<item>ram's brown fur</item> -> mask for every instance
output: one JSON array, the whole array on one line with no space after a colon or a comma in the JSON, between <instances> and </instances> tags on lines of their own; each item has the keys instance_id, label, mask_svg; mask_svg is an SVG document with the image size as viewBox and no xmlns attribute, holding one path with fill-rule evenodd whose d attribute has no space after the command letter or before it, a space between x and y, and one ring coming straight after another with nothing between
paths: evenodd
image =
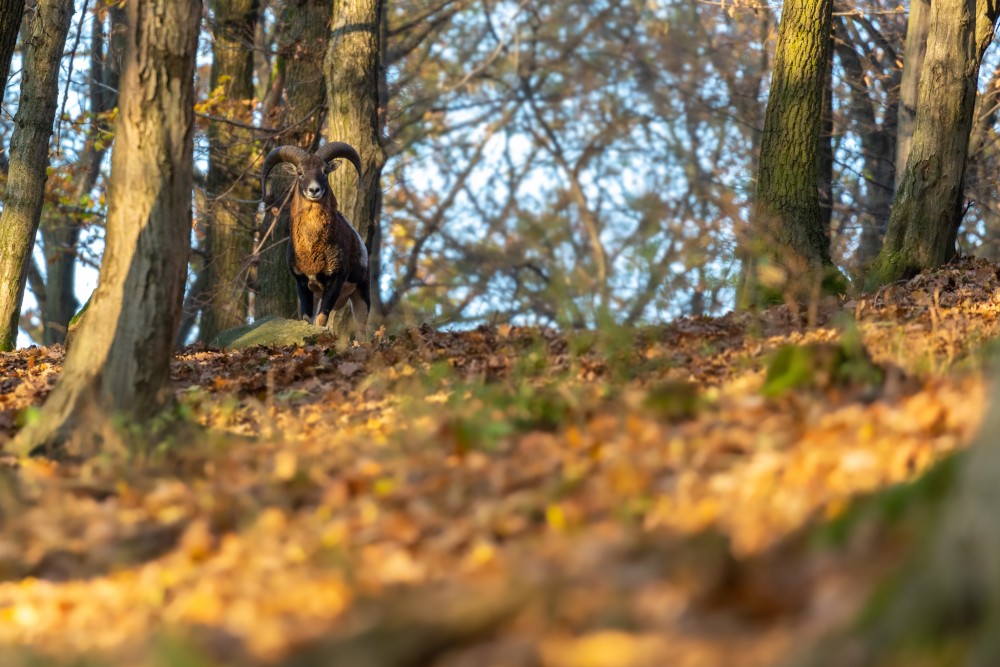
<instances>
[{"instance_id":1,"label":"ram's brown fur","mask_svg":"<svg viewBox=\"0 0 1000 667\"><path fill-rule=\"evenodd\" d=\"M310 202L301 197L296 190L291 205L291 223L289 253L289 265L293 273L300 273L306 275L331 274L339 272L343 265L339 237L354 237L348 230L338 229L339 224L348 224L339 213L335 197L329 190L321 202Z\"/></svg>"}]
</instances>

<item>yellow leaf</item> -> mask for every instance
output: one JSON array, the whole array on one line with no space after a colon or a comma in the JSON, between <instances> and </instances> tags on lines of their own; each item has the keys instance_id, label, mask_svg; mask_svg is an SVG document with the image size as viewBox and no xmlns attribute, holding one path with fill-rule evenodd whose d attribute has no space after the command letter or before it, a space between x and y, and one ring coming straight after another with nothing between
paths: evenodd
<instances>
[{"instance_id":1,"label":"yellow leaf","mask_svg":"<svg viewBox=\"0 0 1000 667\"><path fill-rule=\"evenodd\" d=\"M297 472L297 455L292 451L284 450L279 452L275 459L275 465L274 476L277 480L286 482L294 478Z\"/></svg>"},{"instance_id":2,"label":"yellow leaf","mask_svg":"<svg viewBox=\"0 0 1000 667\"><path fill-rule=\"evenodd\" d=\"M558 532L565 532L567 525L566 516L561 506L557 504L547 506L546 511L546 518L547 522L552 529Z\"/></svg>"}]
</instances>

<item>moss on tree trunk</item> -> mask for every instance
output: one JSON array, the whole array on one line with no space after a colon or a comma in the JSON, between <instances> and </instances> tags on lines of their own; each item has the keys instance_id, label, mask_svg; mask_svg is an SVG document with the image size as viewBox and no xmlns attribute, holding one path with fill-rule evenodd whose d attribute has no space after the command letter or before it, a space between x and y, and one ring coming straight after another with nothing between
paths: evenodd
<instances>
[{"instance_id":1,"label":"moss on tree trunk","mask_svg":"<svg viewBox=\"0 0 1000 667\"><path fill-rule=\"evenodd\" d=\"M201 6L200 0L145 0L126 4L129 24L109 189L106 246L97 289L70 349L57 385L43 407L40 418L20 433L13 447L23 453L39 447L57 446L72 436L89 448L99 441L109 414L145 421L155 415L169 399L169 366L180 319L190 239L194 117L193 75Z\"/></svg>"},{"instance_id":2,"label":"moss on tree trunk","mask_svg":"<svg viewBox=\"0 0 1000 667\"><path fill-rule=\"evenodd\" d=\"M278 106L274 126L293 126L279 140L281 144L295 145L307 150L318 148L321 127L327 102L323 63L329 40L332 5L330 0L290 0L286 5L280 28L278 66L284 81L284 103ZM295 284L288 269L286 255L289 224L289 206L284 207L272 233L258 259L256 286L255 317L296 317L298 306ZM276 169L271 178L271 188L279 203L294 180ZM262 224L264 233L273 223L273 209L269 209Z\"/></svg>"},{"instance_id":3,"label":"moss on tree trunk","mask_svg":"<svg viewBox=\"0 0 1000 667\"><path fill-rule=\"evenodd\" d=\"M929 28L930 0L911 0L907 23L907 27L902 75L900 83L900 102L898 114L898 130L896 148L896 162L895 187L899 187L905 168L916 123L920 77L926 52Z\"/></svg>"},{"instance_id":4,"label":"moss on tree trunk","mask_svg":"<svg viewBox=\"0 0 1000 667\"><path fill-rule=\"evenodd\" d=\"M970 453L945 460L930 471L915 486L905 508L909 520L926 527L913 547L911 560L892 572L877 590L854 624L825 638L791 664L797 667L866 667L870 665L965 665L989 667L1000 663L1000 547L1000 528L996 520L996 509L1000 502L1000 447L995 438L1000 429L1000 383L994 382L990 408Z\"/></svg>"},{"instance_id":5,"label":"moss on tree trunk","mask_svg":"<svg viewBox=\"0 0 1000 667\"><path fill-rule=\"evenodd\" d=\"M25 47L21 92L10 149L10 163L3 212L0 218L0 350L12 350L16 343L22 302L32 250L41 215L48 164L48 150L57 106L59 70L63 51L74 9L72 0L39 0Z\"/></svg>"},{"instance_id":6,"label":"moss on tree trunk","mask_svg":"<svg viewBox=\"0 0 1000 667\"><path fill-rule=\"evenodd\" d=\"M384 117L382 51L385 26L383 0L334 0L332 22L333 31L325 62L329 115L329 140L345 141L355 146L361 157L364 175L360 191L353 169L337 169L330 178L340 208L361 235L372 254L370 261L373 303L377 301L378 259L375 255L380 244L381 174L386 158L382 143L382 132ZM344 309L335 320L336 331L349 331L352 326L348 309Z\"/></svg>"},{"instance_id":7,"label":"moss on tree trunk","mask_svg":"<svg viewBox=\"0 0 1000 667\"><path fill-rule=\"evenodd\" d=\"M926 53L920 78L916 121L909 154L895 197L884 244L866 279L867 289L912 276L921 270L938 266L954 258L956 240L963 211L964 174L975 105L979 68L983 54L994 36L995 11L987 12L987 3L974 0L942 0L932 3Z\"/></svg>"},{"instance_id":8,"label":"moss on tree trunk","mask_svg":"<svg viewBox=\"0 0 1000 667\"><path fill-rule=\"evenodd\" d=\"M828 235L824 229L817 185L820 172L819 152L825 87L831 40L832 0L788 0L783 8L762 140L749 242L744 251L751 265L738 297L739 304L745 307L757 302L788 299L807 301L819 290L840 291L845 287L831 260Z\"/></svg>"},{"instance_id":9,"label":"moss on tree trunk","mask_svg":"<svg viewBox=\"0 0 1000 667\"><path fill-rule=\"evenodd\" d=\"M206 264L207 278L201 323L201 339L207 342L224 330L245 324L248 312L248 293L246 289L259 193L257 162L258 150L252 130L223 121L213 121L209 127L209 167L207 179L206 230ZM252 124L253 76L253 46L259 12L259 0L214 0L211 5L214 13L211 85L213 90L221 88L225 98L214 114L243 124Z\"/></svg>"}]
</instances>

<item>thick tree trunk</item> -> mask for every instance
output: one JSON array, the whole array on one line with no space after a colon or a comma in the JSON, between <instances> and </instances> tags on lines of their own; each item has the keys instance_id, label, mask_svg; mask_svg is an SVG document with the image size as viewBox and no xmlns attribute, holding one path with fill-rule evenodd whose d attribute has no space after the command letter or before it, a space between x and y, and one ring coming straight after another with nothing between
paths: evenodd
<instances>
[{"instance_id":1,"label":"thick tree trunk","mask_svg":"<svg viewBox=\"0 0 1000 667\"><path fill-rule=\"evenodd\" d=\"M963 180L976 100L979 67L986 48L992 40L996 19L995 13L986 14L984 1L977 10L976 0L937 0L932 4L926 56L920 81L917 121L906 166L894 203L884 244L865 283L868 289L913 275L923 269L939 266L953 258L963 205Z\"/></svg>"},{"instance_id":2,"label":"thick tree trunk","mask_svg":"<svg viewBox=\"0 0 1000 667\"><path fill-rule=\"evenodd\" d=\"M975 40L977 69L975 75L978 84L978 66L982 61L984 54L994 39L998 17L1000 17L1000 8L994 0L976 0L975 4L976 18Z\"/></svg>"},{"instance_id":3,"label":"thick tree trunk","mask_svg":"<svg viewBox=\"0 0 1000 667\"><path fill-rule=\"evenodd\" d=\"M24 0L6 0L0 8L0 100L2 98L9 72L9 67L15 50L17 38L22 20L24 7Z\"/></svg>"},{"instance_id":4,"label":"thick tree trunk","mask_svg":"<svg viewBox=\"0 0 1000 667\"><path fill-rule=\"evenodd\" d=\"M245 324L248 312L248 293L246 288L259 192L256 158L258 153L253 132L243 127L216 120L209 127L209 167L207 181L206 269L207 273L206 298L202 306L201 339L211 341L223 330ZM217 115L245 124L252 124L253 76L253 46L259 12L259 0L213 0L212 5L214 16L213 62L211 76L211 88L223 87L225 100Z\"/></svg>"},{"instance_id":5,"label":"thick tree trunk","mask_svg":"<svg viewBox=\"0 0 1000 667\"><path fill-rule=\"evenodd\" d=\"M104 115L116 106L120 75L120 64L124 46L125 12L123 8L113 6L108 8L110 19L110 32L107 41L104 32L104 16L100 12L94 16L91 40L90 105L91 123L85 144L78 161L80 168L74 198L82 206L91 206L88 198L97 183L107 147L110 129ZM64 342L69 323L80 307L75 293L77 250L81 225L74 218L58 218L42 221L41 228L46 265L45 299L42 310L44 344L49 345ZM105 40L109 46L105 54Z\"/></svg>"},{"instance_id":6,"label":"thick tree trunk","mask_svg":"<svg viewBox=\"0 0 1000 667\"><path fill-rule=\"evenodd\" d=\"M1000 384L994 376L991 404L972 449L960 459L945 460L911 491L910 515L893 523L921 521L928 526L912 549L913 558L878 587L858 622L825 638L790 664L796 667L866 667L874 665L964 665L972 667L991 667L1000 663L1000 642L996 629L1000 616L1000 531L996 519L996 509L1000 502L1000 447L996 436L1000 429Z\"/></svg>"},{"instance_id":7,"label":"thick tree trunk","mask_svg":"<svg viewBox=\"0 0 1000 667\"><path fill-rule=\"evenodd\" d=\"M11 142L10 163L3 211L0 217L0 350L12 350L16 343L22 302L29 263L40 218L47 175L49 142L57 105L59 67L74 9L72 0L40 0L26 41L20 98Z\"/></svg>"},{"instance_id":8,"label":"thick tree trunk","mask_svg":"<svg viewBox=\"0 0 1000 667\"><path fill-rule=\"evenodd\" d=\"M360 233L371 253L379 244L379 231L382 199L380 181L386 158L383 144L384 105L383 94L382 45L384 33L384 0L334 0L332 23L333 30L325 64L329 112L329 141L347 141L358 150L362 160L364 175L360 190L353 170L341 168L332 173L331 180L340 209ZM335 319L337 331L349 331L352 325L349 312L345 308ZM378 275L372 275L372 293L378 290ZM370 262L370 267L378 267L377 262Z\"/></svg>"},{"instance_id":9,"label":"thick tree trunk","mask_svg":"<svg viewBox=\"0 0 1000 667\"><path fill-rule=\"evenodd\" d=\"M129 25L109 189L106 246L97 289L68 354L61 376L39 419L20 433L14 447L21 452L60 445L71 435L82 440L99 432L89 428L115 414L141 420L154 416L169 398L169 365L180 320L191 227L193 126L193 77L201 8L201 0L147 0L126 3Z\"/></svg>"},{"instance_id":10,"label":"thick tree trunk","mask_svg":"<svg viewBox=\"0 0 1000 667\"><path fill-rule=\"evenodd\" d=\"M332 4L329 0L289 0L283 13L279 36L279 60L275 65L283 81L285 103L279 107L273 126L291 126L290 130L278 137L278 143L294 145L313 151L318 145L326 102L323 62L329 41ZM286 245L288 237L289 209L286 205L258 260L255 316L295 317L298 306L295 284L288 269L286 259ZM293 180L284 173L276 171L271 178L272 190L279 203ZM273 223L273 209L268 209L263 225L264 233Z\"/></svg>"},{"instance_id":11,"label":"thick tree trunk","mask_svg":"<svg viewBox=\"0 0 1000 667\"><path fill-rule=\"evenodd\" d=\"M898 115L898 131L896 147L895 186L899 189L909 153L917 116L918 88L927 46L927 41L930 25L930 0L911 0L907 26L902 75L900 86L900 101Z\"/></svg>"},{"instance_id":12,"label":"thick tree trunk","mask_svg":"<svg viewBox=\"0 0 1000 667\"><path fill-rule=\"evenodd\" d=\"M751 265L738 298L739 305L745 307L762 300L770 301L778 297L802 302L811 298L823 284L829 289L843 289L831 279L838 277L831 260L828 237L824 232L818 193L820 136L823 113L823 94L831 43L832 0L787 0L783 9L762 139L756 195L747 251Z\"/></svg>"}]
</instances>

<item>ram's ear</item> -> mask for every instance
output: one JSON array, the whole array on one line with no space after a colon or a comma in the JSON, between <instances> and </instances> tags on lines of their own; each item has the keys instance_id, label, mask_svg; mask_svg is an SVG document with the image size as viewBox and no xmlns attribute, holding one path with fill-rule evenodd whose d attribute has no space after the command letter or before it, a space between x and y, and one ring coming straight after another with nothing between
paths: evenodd
<instances>
[{"instance_id":1,"label":"ram's ear","mask_svg":"<svg viewBox=\"0 0 1000 667\"><path fill-rule=\"evenodd\" d=\"M339 160L335 160L326 164L324 168L324 173L329 174L333 172L339 168L340 164Z\"/></svg>"}]
</instances>

